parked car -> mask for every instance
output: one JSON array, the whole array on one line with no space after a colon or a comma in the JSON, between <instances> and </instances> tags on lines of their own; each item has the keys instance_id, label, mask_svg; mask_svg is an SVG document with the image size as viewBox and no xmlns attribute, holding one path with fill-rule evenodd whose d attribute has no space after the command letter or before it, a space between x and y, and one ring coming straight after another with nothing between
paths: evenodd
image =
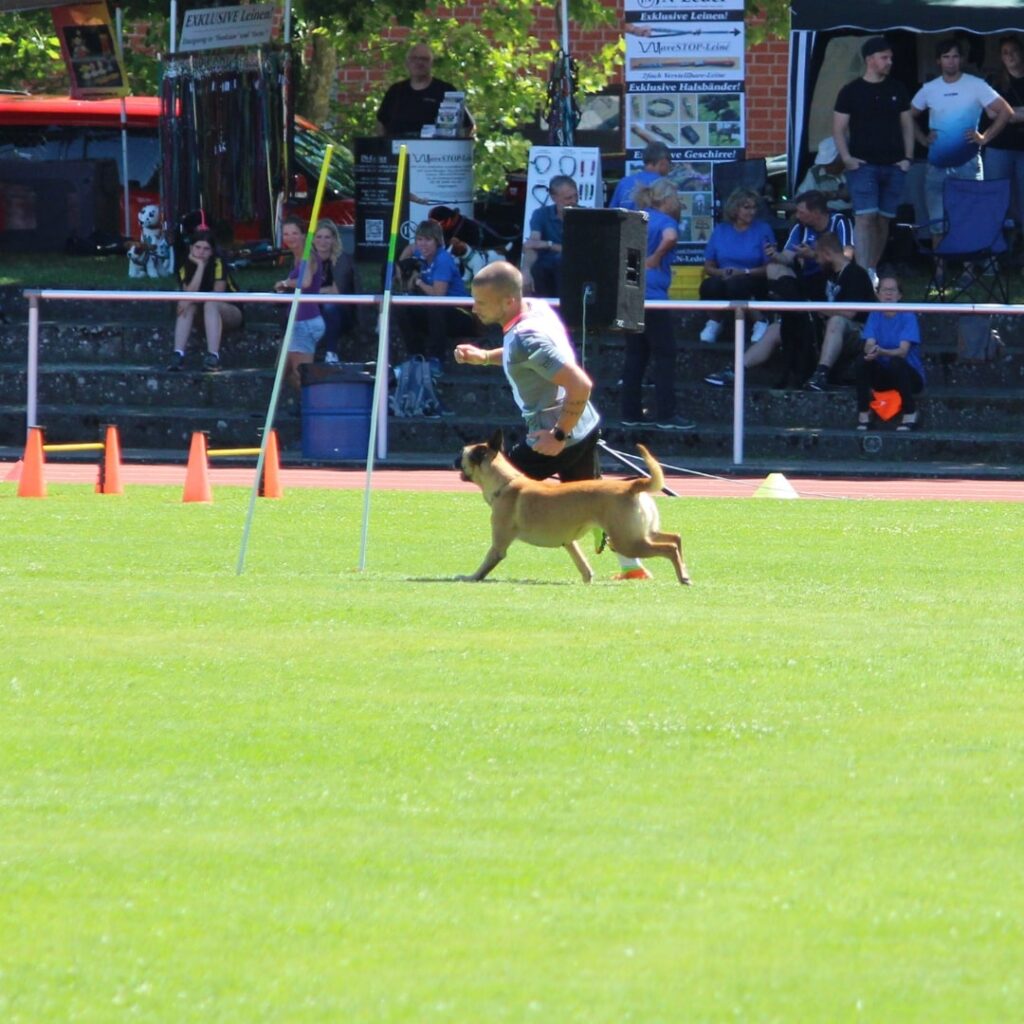
<instances>
[{"instance_id":1,"label":"parked car","mask_svg":"<svg viewBox=\"0 0 1024 1024\"><path fill-rule=\"evenodd\" d=\"M60 248L71 235L83 237L94 231L123 232L124 218L121 100L116 99L88 101L8 92L0 95L0 247ZM336 149L320 213L340 224L355 223L352 153L306 119L296 116L293 172L286 210L309 218L324 147L333 141ZM129 188L129 226L133 233L141 207L160 203L161 154L159 136L160 100L156 97L129 97L126 101L127 172ZM266 225L236 221L232 226L235 240L249 241L267 237ZM74 191L74 202L53 203L48 199Z\"/></svg>"}]
</instances>

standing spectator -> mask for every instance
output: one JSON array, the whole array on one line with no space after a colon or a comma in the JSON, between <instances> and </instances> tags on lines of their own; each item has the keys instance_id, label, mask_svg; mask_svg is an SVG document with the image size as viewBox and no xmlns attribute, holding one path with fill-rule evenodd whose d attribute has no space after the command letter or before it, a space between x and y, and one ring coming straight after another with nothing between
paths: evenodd
<instances>
[{"instance_id":1,"label":"standing spectator","mask_svg":"<svg viewBox=\"0 0 1024 1024\"><path fill-rule=\"evenodd\" d=\"M933 245L937 245L944 233L942 222L944 217L943 190L946 177L979 180L983 177L979 149L997 137L1012 117L1013 112L1006 100L980 78L961 72L962 44L954 37L936 44L936 56L941 75L921 87L912 99L912 114L918 119L927 112L929 120L929 131L927 135L915 124L915 135L922 144L928 146L928 164L925 182L925 194ZM984 110L992 120L984 134L978 131L979 118Z\"/></svg>"},{"instance_id":2,"label":"standing spectator","mask_svg":"<svg viewBox=\"0 0 1024 1024\"><path fill-rule=\"evenodd\" d=\"M313 242L313 248L321 263L324 281L319 294L353 294L355 286L354 264L350 256L344 252L338 228L332 220L324 218L318 222ZM340 360L340 337L352 329L354 322L352 307L338 304L324 304L319 307L325 324L324 343L325 347L324 360L325 364L338 364Z\"/></svg>"},{"instance_id":3,"label":"standing spectator","mask_svg":"<svg viewBox=\"0 0 1024 1024\"><path fill-rule=\"evenodd\" d=\"M914 129L909 96L903 84L890 76L893 60L892 46L884 36L874 36L864 42L860 50L865 63L864 75L844 86L836 98L833 116L833 139L844 164L856 222L857 262L867 270L873 282L877 281L876 268L882 256L903 190L904 179L914 157Z\"/></svg>"},{"instance_id":4,"label":"standing spectator","mask_svg":"<svg viewBox=\"0 0 1024 1024\"><path fill-rule=\"evenodd\" d=\"M535 210L530 219L530 233L523 245L523 269L524 287L527 294L558 297L560 293L565 210L578 204L579 199L577 185L571 177L564 175L556 175L550 180L548 191L553 205L544 205Z\"/></svg>"},{"instance_id":5,"label":"standing spectator","mask_svg":"<svg viewBox=\"0 0 1024 1024\"><path fill-rule=\"evenodd\" d=\"M864 303L876 301L874 287L865 269L851 261L836 235L826 231L817 241L817 260L832 274L827 286L827 300L840 306L843 302ZM860 349L861 328L868 313L839 309L819 312L818 316L826 322L818 366L805 386L811 391L828 391L830 374L842 355L857 355Z\"/></svg>"},{"instance_id":6,"label":"standing spectator","mask_svg":"<svg viewBox=\"0 0 1024 1024\"><path fill-rule=\"evenodd\" d=\"M918 319L914 313L899 311L873 311L868 316L863 329L864 349L856 364L856 386L858 413L857 430L867 430L870 420L871 390L896 389L901 396L902 422L897 429L903 431L915 429L918 418L915 397L924 389L925 373L921 356L921 340ZM878 298L882 303L895 303L903 300L899 279L893 274L886 273L879 279Z\"/></svg>"},{"instance_id":7,"label":"standing spectator","mask_svg":"<svg viewBox=\"0 0 1024 1024\"><path fill-rule=\"evenodd\" d=\"M644 151L642 168L620 180L613 193L608 208L636 209L635 193L638 188L651 185L669 173L672 168L670 151L664 143L654 142L648 144Z\"/></svg>"},{"instance_id":8,"label":"standing spectator","mask_svg":"<svg viewBox=\"0 0 1024 1024\"><path fill-rule=\"evenodd\" d=\"M458 364L502 366L525 421L528 435L507 456L524 475L540 481L556 475L563 482L601 478L597 445L600 438L600 416L590 401L592 381L578 364L564 325L546 301L523 298L523 276L512 264L500 260L483 267L472 283L474 312L482 324L500 326L504 333L502 347L483 349L468 343L457 345L454 355ZM618 579L645 580L652 576L638 560L617 555L622 570Z\"/></svg>"},{"instance_id":9,"label":"standing spectator","mask_svg":"<svg viewBox=\"0 0 1024 1024\"><path fill-rule=\"evenodd\" d=\"M322 264L315 251L310 251L309 261L303 262L303 255L306 237L306 223L297 217L291 215L282 222L282 244L292 255L293 267L287 278L274 283L274 292L294 291L301 280L301 296L318 295L324 279ZM317 303L300 301L295 319L287 357L286 378L297 394L301 390L300 366L313 362L317 345L325 334L325 323Z\"/></svg>"},{"instance_id":10,"label":"standing spectator","mask_svg":"<svg viewBox=\"0 0 1024 1024\"><path fill-rule=\"evenodd\" d=\"M174 339L174 350L167 370L178 371L182 369L197 307L201 305L207 350L203 363L203 370L214 372L220 368L220 347L223 331L240 328L244 319L239 306L227 302L211 301L200 303L183 299L177 305ZM193 235L187 258L178 269L179 286L183 292L233 292L237 290L222 258L216 254L213 233L201 229Z\"/></svg>"},{"instance_id":11,"label":"standing spectator","mask_svg":"<svg viewBox=\"0 0 1024 1024\"><path fill-rule=\"evenodd\" d=\"M1008 178L1011 182L1011 212L1018 235L1024 231L1024 142L1024 48L1019 37L1009 34L1000 39L1001 69L988 81L1012 109L1011 121L998 136L985 148L983 158L985 179Z\"/></svg>"},{"instance_id":12,"label":"standing spectator","mask_svg":"<svg viewBox=\"0 0 1024 1024\"><path fill-rule=\"evenodd\" d=\"M400 264L412 270L405 279L407 294L434 297L467 297L468 293L459 268L451 254L445 249L443 232L437 221L425 220L417 225L413 244L406 247L400 257ZM428 359L435 377L441 374L444 359L453 337L472 335L477 332L468 308L424 305L398 307L398 323L408 356L421 355Z\"/></svg>"},{"instance_id":13,"label":"standing spectator","mask_svg":"<svg viewBox=\"0 0 1024 1024\"><path fill-rule=\"evenodd\" d=\"M695 429L695 423L675 414L676 347L672 314L667 310L646 309L644 332L626 335L621 414L623 426L639 426L643 424L642 387L644 372L652 354L654 359L656 411L655 424L659 429L686 431ZM672 259L677 243L681 203L676 186L665 177L645 186L639 187L633 194L637 209L648 212L646 258L645 299L668 299Z\"/></svg>"},{"instance_id":14,"label":"standing spectator","mask_svg":"<svg viewBox=\"0 0 1024 1024\"><path fill-rule=\"evenodd\" d=\"M434 124L445 93L457 91L450 83L433 77L434 55L429 45L419 42L409 50L405 60L410 78L401 80L388 88L377 111L377 135L396 138L419 137L424 126ZM466 136L470 136L475 128L471 115L465 110L462 129Z\"/></svg>"},{"instance_id":15,"label":"standing spectator","mask_svg":"<svg viewBox=\"0 0 1024 1024\"><path fill-rule=\"evenodd\" d=\"M702 300L733 300L764 298L767 292L767 266L770 254L775 251L775 239L769 224L757 219L760 197L754 190L741 187L731 193L723 205L723 222L715 227L705 249L705 278L698 291ZM701 342L713 343L718 339L723 313L715 313L710 315L700 335Z\"/></svg>"}]
</instances>

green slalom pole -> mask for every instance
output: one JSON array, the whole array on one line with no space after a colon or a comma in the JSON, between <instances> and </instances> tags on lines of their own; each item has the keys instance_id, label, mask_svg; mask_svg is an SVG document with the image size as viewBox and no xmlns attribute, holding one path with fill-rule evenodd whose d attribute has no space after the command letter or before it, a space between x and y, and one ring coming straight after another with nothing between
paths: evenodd
<instances>
[{"instance_id":1,"label":"green slalom pole","mask_svg":"<svg viewBox=\"0 0 1024 1024\"><path fill-rule=\"evenodd\" d=\"M267 445L274 420L287 361L287 356L299 307L299 301L302 291L302 282L311 253L313 241L334 147L329 144L325 150L309 226L306 236L302 259L297 270L297 278L284 335L279 354L276 373L262 438L235 575L243 574L248 542L265 461Z\"/></svg>"},{"instance_id":2,"label":"green slalom pole","mask_svg":"<svg viewBox=\"0 0 1024 1024\"><path fill-rule=\"evenodd\" d=\"M383 410L382 404L387 398L388 345L390 314L397 240L400 226L402 198L404 188L407 156L407 146L401 145L399 151L399 161L387 260L384 291L379 319L378 348L367 457L367 465L364 495L359 565L359 571L365 570L368 535L369 511L377 429Z\"/></svg>"}]
</instances>

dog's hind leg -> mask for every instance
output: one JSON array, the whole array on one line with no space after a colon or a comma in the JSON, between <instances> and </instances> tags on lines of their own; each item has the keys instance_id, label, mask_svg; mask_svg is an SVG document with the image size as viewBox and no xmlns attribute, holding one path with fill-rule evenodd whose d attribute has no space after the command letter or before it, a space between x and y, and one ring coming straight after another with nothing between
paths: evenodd
<instances>
[{"instance_id":1,"label":"dog's hind leg","mask_svg":"<svg viewBox=\"0 0 1024 1024\"><path fill-rule=\"evenodd\" d=\"M589 584L593 581L594 573L591 567L582 553L581 549L576 541L571 541L564 546L578 569L585 583Z\"/></svg>"},{"instance_id":2,"label":"dog's hind leg","mask_svg":"<svg viewBox=\"0 0 1024 1024\"><path fill-rule=\"evenodd\" d=\"M691 580L684 560L680 535L666 532L656 531L649 536L651 541L657 543L670 543L675 549L676 555L667 554L675 567L680 584L691 585Z\"/></svg>"},{"instance_id":3,"label":"dog's hind leg","mask_svg":"<svg viewBox=\"0 0 1024 1024\"><path fill-rule=\"evenodd\" d=\"M670 560L674 566L679 584L690 585L691 581L682 558L681 540L679 535L656 532L649 538L630 538L619 543L616 547L616 551L628 557L639 558L664 557Z\"/></svg>"}]
</instances>

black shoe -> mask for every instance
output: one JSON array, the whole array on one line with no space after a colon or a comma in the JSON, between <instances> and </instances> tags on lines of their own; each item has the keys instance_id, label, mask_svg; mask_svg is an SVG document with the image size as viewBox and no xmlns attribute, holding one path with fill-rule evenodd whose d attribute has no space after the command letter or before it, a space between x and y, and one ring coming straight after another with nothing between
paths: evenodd
<instances>
[{"instance_id":1,"label":"black shoe","mask_svg":"<svg viewBox=\"0 0 1024 1024\"><path fill-rule=\"evenodd\" d=\"M208 352L203 361L203 370L207 372L217 372L220 368L219 354Z\"/></svg>"},{"instance_id":2,"label":"black shoe","mask_svg":"<svg viewBox=\"0 0 1024 1024\"><path fill-rule=\"evenodd\" d=\"M812 375L807 382L805 386L807 390L818 392L823 392L828 390L828 376L826 370L819 368Z\"/></svg>"},{"instance_id":3,"label":"black shoe","mask_svg":"<svg viewBox=\"0 0 1024 1024\"><path fill-rule=\"evenodd\" d=\"M720 372L708 374L704 378L704 383L717 387L730 387L734 386L735 380L735 372L731 369L727 369Z\"/></svg>"},{"instance_id":4,"label":"black shoe","mask_svg":"<svg viewBox=\"0 0 1024 1024\"><path fill-rule=\"evenodd\" d=\"M182 370L184 362L184 354L176 350L172 354L171 358L166 367L166 371L178 371Z\"/></svg>"},{"instance_id":5,"label":"black shoe","mask_svg":"<svg viewBox=\"0 0 1024 1024\"><path fill-rule=\"evenodd\" d=\"M673 431L692 431L696 429L695 422L687 420L680 416L676 415L662 420L657 420L655 426L659 429Z\"/></svg>"}]
</instances>

